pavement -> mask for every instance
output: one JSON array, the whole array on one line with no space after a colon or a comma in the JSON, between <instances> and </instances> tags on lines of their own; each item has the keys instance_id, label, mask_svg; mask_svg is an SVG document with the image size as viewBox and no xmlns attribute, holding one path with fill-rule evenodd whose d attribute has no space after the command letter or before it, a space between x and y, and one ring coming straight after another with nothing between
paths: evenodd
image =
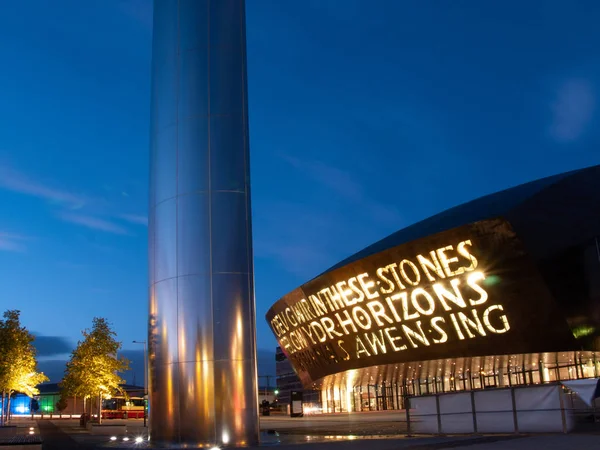
<instances>
[{"instance_id":1,"label":"pavement","mask_svg":"<svg viewBox=\"0 0 600 450\"><path fill-rule=\"evenodd\" d=\"M587 428L583 431L567 434L505 435L413 436L407 438L404 415L396 412L352 413L292 418L281 416L261 417L261 447L277 446L281 450L370 450L401 450L405 449L426 450L456 449L477 450L507 449L522 450L542 449L547 450L564 450L576 448L600 448L600 424ZM79 420L61 419L47 419L34 421L16 418L12 424L18 426L19 434L39 436L43 439L43 450L135 449L148 448L147 435L142 420L111 420L104 423L117 424L127 423L127 442L121 436L112 442L109 436L93 436L79 425ZM135 437L147 438L141 443L135 443Z\"/></svg>"}]
</instances>

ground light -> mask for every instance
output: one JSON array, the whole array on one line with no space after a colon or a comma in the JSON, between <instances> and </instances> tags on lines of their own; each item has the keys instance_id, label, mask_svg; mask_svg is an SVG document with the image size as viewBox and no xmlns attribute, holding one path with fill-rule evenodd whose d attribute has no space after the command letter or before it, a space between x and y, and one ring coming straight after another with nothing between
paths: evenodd
<instances>
[{"instance_id":1,"label":"ground light","mask_svg":"<svg viewBox=\"0 0 600 450\"><path fill-rule=\"evenodd\" d=\"M138 437L135 438L135 442L137 443L141 443L143 442L143 438L138 436Z\"/></svg>"},{"instance_id":2,"label":"ground light","mask_svg":"<svg viewBox=\"0 0 600 450\"><path fill-rule=\"evenodd\" d=\"M110 439L112 441L116 441L117 439L117 437L115 436L111 436Z\"/></svg>"},{"instance_id":3,"label":"ground light","mask_svg":"<svg viewBox=\"0 0 600 450\"><path fill-rule=\"evenodd\" d=\"M34 434L34 431L29 431L29 434L32 435Z\"/></svg>"},{"instance_id":4,"label":"ground light","mask_svg":"<svg viewBox=\"0 0 600 450\"><path fill-rule=\"evenodd\" d=\"M124 436L123 441L129 441L129 437L125 437Z\"/></svg>"}]
</instances>

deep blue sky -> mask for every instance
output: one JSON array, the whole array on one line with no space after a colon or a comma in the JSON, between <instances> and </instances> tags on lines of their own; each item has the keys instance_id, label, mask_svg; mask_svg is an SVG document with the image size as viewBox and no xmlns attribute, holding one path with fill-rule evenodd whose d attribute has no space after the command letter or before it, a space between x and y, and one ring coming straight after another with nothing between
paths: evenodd
<instances>
[{"instance_id":1,"label":"deep blue sky","mask_svg":"<svg viewBox=\"0 0 600 450\"><path fill-rule=\"evenodd\" d=\"M279 297L341 259L389 233L464 201L546 175L600 163L599 132L600 58L600 4L596 1L517 1L247 0L248 66L258 337L259 348L271 349L276 345L263 317L269 307ZM136 347L129 342L146 337L147 285L147 191L152 13L149 0L20 0L0 5L0 205L0 309L20 308L24 324L42 337L45 359L62 359L94 316L108 317L128 350Z\"/></svg>"}]
</instances>

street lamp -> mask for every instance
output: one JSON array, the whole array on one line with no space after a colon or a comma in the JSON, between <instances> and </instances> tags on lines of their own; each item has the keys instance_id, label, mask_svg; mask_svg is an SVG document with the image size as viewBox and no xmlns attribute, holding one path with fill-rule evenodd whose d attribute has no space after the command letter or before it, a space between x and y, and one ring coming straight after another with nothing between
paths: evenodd
<instances>
[{"instance_id":1,"label":"street lamp","mask_svg":"<svg viewBox=\"0 0 600 450\"><path fill-rule=\"evenodd\" d=\"M144 348L144 427L148 426L147 425L147 412L146 414L147 409L146 405L147 403L148 391L147 362L147 341L138 341L134 340L133 343L138 344L143 344Z\"/></svg>"}]
</instances>

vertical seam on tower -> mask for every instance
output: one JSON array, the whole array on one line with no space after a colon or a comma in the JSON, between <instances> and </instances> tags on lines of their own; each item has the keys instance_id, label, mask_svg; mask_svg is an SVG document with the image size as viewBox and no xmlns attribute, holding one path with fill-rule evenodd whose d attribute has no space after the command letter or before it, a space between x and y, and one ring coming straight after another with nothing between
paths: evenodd
<instances>
[{"instance_id":1,"label":"vertical seam on tower","mask_svg":"<svg viewBox=\"0 0 600 450\"><path fill-rule=\"evenodd\" d=\"M214 392L215 372L215 368L214 346L215 333L214 314L213 283L213 265L212 242L212 183L211 152L211 78L210 74L211 60L210 61L211 53L210 30L211 23L210 12L210 6L211 0L207 0L207 45L206 43L207 50L207 144L208 166L208 203L209 235L209 275L211 324L212 362L213 390ZM217 430L216 401L214 393L211 407L214 419L213 423L214 427L214 439L217 443Z\"/></svg>"},{"instance_id":2,"label":"vertical seam on tower","mask_svg":"<svg viewBox=\"0 0 600 450\"><path fill-rule=\"evenodd\" d=\"M175 158L176 158L175 165L176 172L175 181L175 189L176 193L175 202L175 260L176 272L175 287L177 319L177 362L176 367L178 394L180 394L180 374L179 341L180 337L179 332L179 322L180 318L179 313L179 269L178 265L179 249L178 245L179 241L178 211L179 195L178 173L179 163L179 131L180 127L179 120L179 114L180 78L181 74L180 67L181 54L180 25L180 9L181 7L180 0L177 0L177 35L176 46L176 76L175 85L176 91L175 95L176 101L175 115L176 123L175 129L176 133ZM177 432L178 432L177 441L181 444L181 395L178 395L177 403L179 407L177 408L178 422Z\"/></svg>"},{"instance_id":3,"label":"vertical seam on tower","mask_svg":"<svg viewBox=\"0 0 600 450\"><path fill-rule=\"evenodd\" d=\"M251 348L250 361L252 373L254 379L252 383L252 397L258 404L257 392L258 386L256 352L256 324L253 270L253 254L251 206L250 182L251 178L250 173L249 132L249 121L247 85L247 57L245 25L245 0L239 0L240 4L240 38L242 65L241 81L242 85L242 100L243 104L242 113L242 118L244 134L244 146L243 150L245 169L245 190L244 190L246 217L247 265L247 280L248 284L247 291L249 305L248 309L250 313L250 331ZM255 433L259 434L260 426L257 420L255 426Z\"/></svg>"},{"instance_id":4,"label":"vertical seam on tower","mask_svg":"<svg viewBox=\"0 0 600 450\"><path fill-rule=\"evenodd\" d=\"M244 29L245 19L245 4L243 0L240 0L240 38L242 65L241 77L242 89L242 103L243 101L242 115L244 143L243 153L244 157L244 168L245 184L244 191L245 203L246 237L247 253L246 257L247 261L247 268L248 290L250 306L252 306L254 299L254 289L251 270L253 263L252 258L251 221L249 203L251 199L249 194L250 186L249 151L249 130L247 104L247 85L246 62L246 46ZM256 318L250 316L251 327ZM254 341L251 337L251 342L256 346ZM251 312L254 308L250 308Z\"/></svg>"}]
</instances>

